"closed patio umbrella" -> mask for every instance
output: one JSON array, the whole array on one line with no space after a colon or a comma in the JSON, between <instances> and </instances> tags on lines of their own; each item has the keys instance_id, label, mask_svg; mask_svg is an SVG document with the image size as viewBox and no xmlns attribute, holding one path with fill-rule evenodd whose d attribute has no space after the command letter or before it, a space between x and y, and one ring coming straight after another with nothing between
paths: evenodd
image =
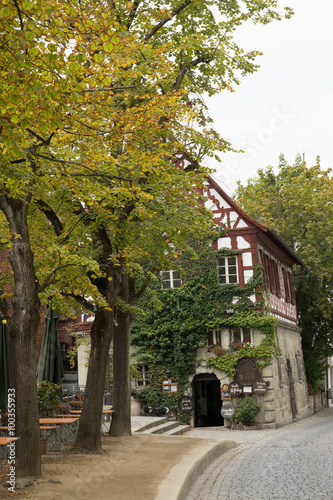
<instances>
[{"instance_id":1,"label":"closed patio umbrella","mask_svg":"<svg viewBox=\"0 0 333 500\"><path fill-rule=\"evenodd\" d=\"M9 346L7 321L3 316L0 311L0 411L7 408L8 400L8 390L10 386L10 365ZM0 298L2 305L5 309L8 309L8 305L6 299ZM0 289L0 297L2 294L4 290Z\"/></svg>"},{"instance_id":2,"label":"closed patio umbrella","mask_svg":"<svg viewBox=\"0 0 333 500\"><path fill-rule=\"evenodd\" d=\"M0 312L0 411L7 408L8 398L8 390L10 386L10 363L9 351L8 330L7 323Z\"/></svg>"},{"instance_id":3,"label":"closed patio umbrella","mask_svg":"<svg viewBox=\"0 0 333 500\"><path fill-rule=\"evenodd\" d=\"M60 385L64 374L61 356L60 346L57 329L57 322L59 317L56 311L52 307L48 307L45 319L45 327L37 371L38 374L37 379L38 383L45 380Z\"/></svg>"}]
</instances>

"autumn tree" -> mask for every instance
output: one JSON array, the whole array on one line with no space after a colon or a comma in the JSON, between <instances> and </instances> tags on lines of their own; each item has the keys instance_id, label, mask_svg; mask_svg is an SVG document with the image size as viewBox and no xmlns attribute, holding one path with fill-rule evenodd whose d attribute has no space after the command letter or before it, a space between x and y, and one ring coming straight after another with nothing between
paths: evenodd
<instances>
[{"instance_id":1,"label":"autumn tree","mask_svg":"<svg viewBox=\"0 0 333 500\"><path fill-rule=\"evenodd\" d=\"M322 170L318 157L315 165L310 167L297 156L294 164L290 166L281 154L277 170L270 167L259 170L256 177L247 181L244 185L239 183L236 195L237 201L249 215L276 230L304 262L306 267L295 269L295 279L299 320L308 382L316 385L323 375L325 367L322 360L333 354L333 310L332 306L333 292L333 250L332 246L333 214L333 182L330 169Z\"/></svg>"},{"instance_id":2,"label":"autumn tree","mask_svg":"<svg viewBox=\"0 0 333 500\"><path fill-rule=\"evenodd\" d=\"M188 104L192 112L187 115L188 124L195 119L196 127L184 126L184 115L180 112L178 121L160 113L155 123L155 136L148 131L145 148L155 155L153 144L161 143L170 148L166 157L170 160L178 153L185 154L191 159L189 169L195 170L206 154L213 154L214 149L222 149L227 146L214 131L202 128L209 126L209 119L206 115L203 101L193 97L193 93L207 92L213 94L224 88L230 88L229 80L237 84L239 75L253 72L257 68L253 61L259 52L243 53L234 43L231 35L238 25L250 18L256 22L265 22L282 17L272 10L276 2L267 2L245 14L240 5L234 5L232 9L219 3L219 16L225 20L219 22L210 10L217 2L171 2L162 9L152 2L111 3L111 11L117 20L137 42L137 51L130 67L126 67L126 80L129 84L125 92L115 98L111 96L106 100L112 123L112 112L117 111L119 118L119 109L129 117L134 115L148 94L153 106L164 97L172 105ZM117 409L112 427L117 435L130 432L130 417L128 371L128 350L129 328L121 325L123 319L128 322L133 302L130 298L124 311L119 310L119 326L115 327L114 352L114 379L116 388L114 405ZM125 271L122 275L122 295L129 298L130 294L127 270L131 267L131 260L123 252L124 242L129 239L128 214L132 214L135 204L132 199L126 204L126 195L122 200L122 207L116 212L122 222L112 236L117 242L118 252L116 256L119 271L121 261ZM117 139L108 144L111 157L117 159L117 164L129 164L135 173L141 168L140 157L133 159L129 157L129 139L124 141L116 135ZM134 182L151 190L146 174L141 172ZM122 123L124 133L134 140L128 125L134 123L129 119ZM94 122L95 129L101 130L103 110L99 109L98 119ZM118 404L118 393L121 400L126 393L126 405ZM82 428L89 405L83 407ZM87 417L85 433L89 433L88 422L93 420ZM89 402L89 383L85 393ZM80 445L83 446L83 439L79 430ZM99 363L100 371L104 371L103 364ZM113 212L112 205L104 204ZM81 143L75 150L82 150ZM125 355L117 354L124 349ZM128 76L129 68L134 72ZM140 123L137 115L136 124ZM126 338L126 346L122 344ZM110 228L107 222L105 228ZM97 429L94 433L97 439Z\"/></svg>"},{"instance_id":3,"label":"autumn tree","mask_svg":"<svg viewBox=\"0 0 333 500\"><path fill-rule=\"evenodd\" d=\"M128 60L124 61L125 52L131 61L130 44L126 34L118 23L105 14L103 6L86 3L68 4L62 1L43 2L37 1L14 2L2 0L0 14L1 51L0 56L0 94L1 114L0 129L1 137L0 206L3 231L2 243L10 248L9 259L14 274L14 288L12 296L13 314L8 318L11 355L11 382L16 394L16 431L20 437L16 466L18 475L38 474L41 470L39 430L35 372L36 335L39 322L39 296L55 278L58 271L75 263L62 263L60 254L53 258L53 267L43 281L39 280L31 244L31 230L28 219L29 209L33 200L39 198L41 189L47 190L49 180L84 178L92 173L96 162L101 169L106 168L100 158L94 163L95 156L86 149L84 159L78 164L74 145L70 146L71 136L74 132L84 137L87 145L87 130L91 130L93 117L86 114L96 85L100 85L110 93L114 91L112 83L121 77L115 68L130 67ZM58 149L62 139L70 154L65 158L52 154L52 162L46 159L54 139L59 136ZM111 64L109 54L118 46L117 66ZM101 134L95 134L94 147L102 143Z\"/></svg>"},{"instance_id":4,"label":"autumn tree","mask_svg":"<svg viewBox=\"0 0 333 500\"><path fill-rule=\"evenodd\" d=\"M69 5L61 0L49 2L2 0L0 13L1 51L1 151L0 208L5 216L15 284L13 298L14 312L9 325L13 362L12 382L17 391L17 431L22 434L17 466L19 474L40 473L37 407L33 383L35 340L38 322L39 295L56 282L62 293L65 289L64 269L69 277L77 265L86 271L87 280L76 278L82 287L68 288L68 294L84 303L91 291L100 311L114 310L113 299L118 293L117 288L129 274L139 256L134 256L128 235L140 220L151 196L149 183L160 175L171 184L177 181L165 166L177 154L186 151L191 159L189 170L194 171L204 156L226 147L226 143L210 127L204 104L197 96L204 91L212 94L230 86L229 82L238 83L239 76L256 70L255 58L259 52L244 53L233 41L232 34L239 25L249 20L266 23L283 17L274 10L277 2L269 0L253 5L211 1L168 2L162 9L154 2L142 1L109 3L79 2ZM51 245L37 270L33 257L28 213L33 201L53 218L57 238L64 238ZM54 197L68 207L73 229L66 228L71 237L80 221L95 236L91 256L78 257L76 252L71 253L66 234L58 234L57 211L48 197L56 189ZM183 175L180 184L185 194L192 180ZM88 403L85 403L81 424L88 423ZM99 361L99 381L105 367L105 354ZM95 389L91 380L86 393L88 402ZM34 245L36 259L41 238L37 237ZM96 365L100 346L91 353ZM29 324L29 331L22 328L24 323ZM110 339L110 329L104 338ZM219 10L216 18L213 7Z\"/></svg>"}]
</instances>

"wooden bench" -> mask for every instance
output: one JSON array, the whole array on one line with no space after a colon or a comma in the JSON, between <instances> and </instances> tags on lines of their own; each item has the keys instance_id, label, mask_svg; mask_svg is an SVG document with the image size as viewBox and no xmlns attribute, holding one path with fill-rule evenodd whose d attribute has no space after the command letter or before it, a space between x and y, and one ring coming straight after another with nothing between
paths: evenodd
<instances>
[{"instance_id":1,"label":"wooden bench","mask_svg":"<svg viewBox=\"0 0 333 500\"><path fill-rule=\"evenodd\" d=\"M0 446L5 446L12 442L16 441L17 440L21 438L17 437L1 437L0 435Z\"/></svg>"}]
</instances>

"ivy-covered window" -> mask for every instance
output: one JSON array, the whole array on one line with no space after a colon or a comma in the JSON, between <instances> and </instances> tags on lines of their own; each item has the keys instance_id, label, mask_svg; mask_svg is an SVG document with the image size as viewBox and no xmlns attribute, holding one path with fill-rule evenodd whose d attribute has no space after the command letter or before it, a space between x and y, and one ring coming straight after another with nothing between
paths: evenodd
<instances>
[{"instance_id":1,"label":"ivy-covered window","mask_svg":"<svg viewBox=\"0 0 333 500\"><path fill-rule=\"evenodd\" d=\"M176 270L170 270L166 271L162 271L162 289L178 288L180 287L182 283L181 278L181 272Z\"/></svg>"},{"instance_id":2,"label":"ivy-covered window","mask_svg":"<svg viewBox=\"0 0 333 500\"><path fill-rule=\"evenodd\" d=\"M221 330L210 330L208 334L208 344L209 346L214 345L222 345L222 334Z\"/></svg>"},{"instance_id":3,"label":"ivy-covered window","mask_svg":"<svg viewBox=\"0 0 333 500\"><path fill-rule=\"evenodd\" d=\"M148 366L145 364L139 364L137 368L140 375L140 378L137 379L137 385L143 387L149 385L149 379L148 370Z\"/></svg>"},{"instance_id":4,"label":"ivy-covered window","mask_svg":"<svg viewBox=\"0 0 333 500\"><path fill-rule=\"evenodd\" d=\"M224 257L218 257L218 278L220 284L238 284L237 256L226 256Z\"/></svg>"},{"instance_id":5,"label":"ivy-covered window","mask_svg":"<svg viewBox=\"0 0 333 500\"><path fill-rule=\"evenodd\" d=\"M248 342L253 343L253 337L252 332L250 328L244 328L234 328L230 330L230 341L240 343L244 342Z\"/></svg>"}]
</instances>

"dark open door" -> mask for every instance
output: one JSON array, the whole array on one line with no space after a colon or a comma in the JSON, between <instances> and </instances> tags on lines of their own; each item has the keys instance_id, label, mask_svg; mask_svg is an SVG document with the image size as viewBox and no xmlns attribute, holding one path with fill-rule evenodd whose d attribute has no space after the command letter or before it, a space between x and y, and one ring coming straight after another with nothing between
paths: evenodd
<instances>
[{"instance_id":1,"label":"dark open door","mask_svg":"<svg viewBox=\"0 0 333 500\"><path fill-rule=\"evenodd\" d=\"M197 427L222 426L224 422L223 418L220 413L222 405L220 387L220 382L214 374L207 373L194 376L193 384L193 391L195 406L194 425Z\"/></svg>"}]
</instances>

